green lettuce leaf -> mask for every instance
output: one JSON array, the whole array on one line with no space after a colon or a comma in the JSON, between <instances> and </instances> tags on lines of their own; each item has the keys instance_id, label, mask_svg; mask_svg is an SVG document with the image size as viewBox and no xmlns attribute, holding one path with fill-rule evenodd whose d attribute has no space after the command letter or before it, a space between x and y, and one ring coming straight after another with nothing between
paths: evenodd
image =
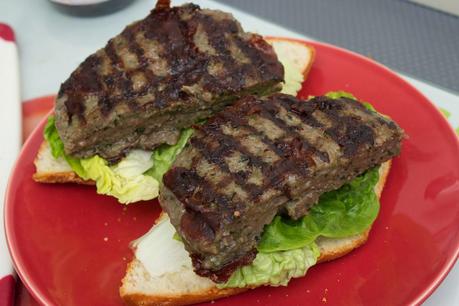
<instances>
[{"instance_id":1,"label":"green lettuce leaf","mask_svg":"<svg viewBox=\"0 0 459 306\"><path fill-rule=\"evenodd\" d=\"M338 99L343 97L352 99L357 100L357 99L353 94L343 91L332 91L334 92L329 92L324 95L326 96L333 99ZM360 101L366 108L372 111L376 111L374 107L369 103L364 101Z\"/></svg>"},{"instance_id":2,"label":"green lettuce leaf","mask_svg":"<svg viewBox=\"0 0 459 306\"><path fill-rule=\"evenodd\" d=\"M315 265L320 254L320 252L315 242L304 247L286 251L281 251L270 253L258 253L253 262L249 265L238 268L226 283L222 284L217 284L217 288L235 288L233 287L243 288L249 286L269 285L274 286L286 286L291 278L301 277L305 275L307 271L311 266Z\"/></svg>"},{"instance_id":3,"label":"green lettuce leaf","mask_svg":"<svg viewBox=\"0 0 459 306\"><path fill-rule=\"evenodd\" d=\"M444 116L445 116L445 118L449 119L451 117L451 113L446 109L441 107L439 107L439 109Z\"/></svg>"},{"instance_id":4,"label":"green lettuce leaf","mask_svg":"<svg viewBox=\"0 0 459 306\"><path fill-rule=\"evenodd\" d=\"M81 164L81 160L76 158L71 157L64 154L64 157L67 162L75 173L80 177L85 180L87 180L91 179L91 178L87 176L85 169L83 168Z\"/></svg>"},{"instance_id":5,"label":"green lettuce leaf","mask_svg":"<svg viewBox=\"0 0 459 306\"><path fill-rule=\"evenodd\" d=\"M54 158L63 157L77 175L86 180L95 180L98 193L116 197L120 203L126 204L143 200L148 200L158 197L159 184L162 180L163 174L169 169L176 157L183 149L192 134L193 130L188 128L181 133L178 143L174 145L164 145L152 152L137 150L132 151L116 165L109 166L107 161L97 155L86 159L78 159L66 155L64 151L64 146L55 126L55 120L53 116L49 116L44 132L44 137L51 147L51 151Z\"/></svg>"},{"instance_id":6,"label":"green lettuce leaf","mask_svg":"<svg viewBox=\"0 0 459 306\"><path fill-rule=\"evenodd\" d=\"M81 165L85 172L86 177L95 181L97 188L97 193L116 197L120 203L126 204L143 200L149 200L157 197L159 190L159 183L155 178L142 174L153 165L150 152L138 150L133 150L118 164L110 167L106 160L98 156L80 160Z\"/></svg>"},{"instance_id":7,"label":"green lettuce leaf","mask_svg":"<svg viewBox=\"0 0 459 306\"><path fill-rule=\"evenodd\" d=\"M88 179L83 168L81 167L80 160L66 155L64 151L64 145L61 139L55 126L55 120L54 116L49 116L47 123L44 130L44 137L50 146L52 155L56 159L63 157L67 162L75 173L82 178L86 180Z\"/></svg>"},{"instance_id":8,"label":"green lettuce leaf","mask_svg":"<svg viewBox=\"0 0 459 306\"><path fill-rule=\"evenodd\" d=\"M343 97L351 99L356 100L356 98L353 94L343 91L333 91L325 94L325 96L326 96L333 99L338 99Z\"/></svg>"},{"instance_id":9,"label":"green lettuce leaf","mask_svg":"<svg viewBox=\"0 0 459 306\"><path fill-rule=\"evenodd\" d=\"M363 232L366 229L373 223L379 212L379 202L374 190L374 188L379 178L379 168L373 168L337 190L325 193L320 197L319 202L312 207L309 214L296 221L284 216L276 216L271 224L266 226L258 246L259 252L273 252L300 248L313 242L319 236L323 236L333 238L338 238L350 236Z\"/></svg>"},{"instance_id":10,"label":"green lettuce leaf","mask_svg":"<svg viewBox=\"0 0 459 306\"><path fill-rule=\"evenodd\" d=\"M64 156L64 147L63 142L62 142L55 126L55 120L54 116L49 116L47 122L47 123L44 129L44 137L45 139L48 143L50 145L52 154L55 159L57 159L62 156Z\"/></svg>"},{"instance_id":11,"label":"green lettuce leaf","mask_svg":"<svg viewBox=\"0 0 459 306\"><path fill-rule=\"evenodd\" d=\"M157 181L162 182L162 178L165 172L169 170L172 164L175 160L177 155L182 151L189 139L192 135L193 129L189 128L184 130L183 130L178 141L175 145L163 145L156 149L153 153L153 167L146 172L146 176L147 175L154 177Z\"/></svg>"}]
</instances>

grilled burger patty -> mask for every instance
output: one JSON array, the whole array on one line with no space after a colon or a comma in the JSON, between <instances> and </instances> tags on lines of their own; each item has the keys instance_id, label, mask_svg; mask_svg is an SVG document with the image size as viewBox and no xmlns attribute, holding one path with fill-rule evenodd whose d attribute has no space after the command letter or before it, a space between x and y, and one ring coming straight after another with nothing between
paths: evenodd
<instances>
[{"instance_id":1,"label":"grilled burger patty","mask_svg":"<svg viewBox=\"0 0 459 306\"><path fill-rule=\"evenodd\" d=\"M336 189L365 171L391 158L399 153L403 132L393 121L365 108L360 102L347 98L333 99L323 96L314 98L306 102L287 95L275 94L265 98L246 97L219 113L205 124L198 127L185 150L179 155L172 168L164 176L160 199L161 206L168 214L191 255L195 272L202 276L206 276L217 282L224 282L238 266L249 264L255 257L257 243L265 225L269 224L277 213L285 213L296 219L306 214L322 193Z\"/></svg>"},{"instance_id":2,"label":"grilled burger patty","mask_svg":"<svg viewBox=\"0 0 459 306\"><path fill-rule=\"evenodd\" d=\"M61 86L56 103L56 125L67 154L81 158L98 154L110 161L116 161L132 148L152 149L163 143L175 144L181 128L188 127L199 119L208 117L240 97L248 94L263 95L280 90L283 79L283 69L272 48L258 35L244 32L239 24L230 14L214 10L201 9L196 5L191 4L170 8L167 1L159 1L157 7L144 19L128 26L117 36L109 41L106 46L87 58Z\"/></svg>"}]
</instances>

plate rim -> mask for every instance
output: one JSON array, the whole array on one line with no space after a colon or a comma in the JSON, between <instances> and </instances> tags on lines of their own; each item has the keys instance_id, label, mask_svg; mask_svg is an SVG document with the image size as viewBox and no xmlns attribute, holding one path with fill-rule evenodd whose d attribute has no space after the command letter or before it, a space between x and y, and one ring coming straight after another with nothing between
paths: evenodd
<instances>
[{"instance_id":1,"label":"plate rim","mask_svg":"<svg viewBox=\"0 0 459 306\"><path fill-rule=\"evenodd\" d=\"M15 271L28 291L37 302L43 305L52 305L54 301L49 301L45 296L40 293L36 285L29 284L27 270L18 258L16 243L18 242L13 242L13 226L9 223L13 221L8 216L12 214L11 210L13 209L9 199L13 196L10 194L14 191L11 190L13 183L13 178L19 165L20 157L24 154L25 148L29 146L34 139L35 135L41 131L45 123L48 119L48 116L53 113L52 109L39 123L23 144L16 160L10 172L6 188L4 200L4 228L8 251L9 251L11 260ZM51 95L46 95L42 97L47 97ZM42 98L41 96L36 99Z\"/></svg>"}]
</instances>

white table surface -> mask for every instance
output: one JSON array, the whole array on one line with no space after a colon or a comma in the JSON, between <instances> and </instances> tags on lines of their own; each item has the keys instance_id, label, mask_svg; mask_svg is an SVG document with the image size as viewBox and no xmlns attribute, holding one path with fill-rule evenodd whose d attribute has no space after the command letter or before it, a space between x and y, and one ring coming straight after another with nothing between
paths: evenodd
<instances>
[{"instance_id":1,"label":"white table surface","mask_svg":"<svg viewBox=\"0 0 459 306\"><path fill-rule=\"evenodd\" d=\"M155 0L138 0L128 7L114 14L95 18L84 18L65 15L56 10L46 0L0 0L0 21L8 23L15 29L19 48L21 65L22 89L22 96L23 100L49 94L56 93L61 82L66 79L73 70L85 57L101 47L108 39L117 34L128 24L147 15L149 10L154 6ZM231 11L241 23L245 29L262 34L303 38L309 38L237 10L211 1L193 1L203 7L214 8ZM450 93L420 81L404 76L410 82L438 106L448 109L452 114L450 121L455 127L459 126L459 96ZM445 280L427 301L423 305L443 305L448 306L459 305L459 269L457 263ZM187 1L171 1L177 5Z\"/></svg>"}]
</instances>

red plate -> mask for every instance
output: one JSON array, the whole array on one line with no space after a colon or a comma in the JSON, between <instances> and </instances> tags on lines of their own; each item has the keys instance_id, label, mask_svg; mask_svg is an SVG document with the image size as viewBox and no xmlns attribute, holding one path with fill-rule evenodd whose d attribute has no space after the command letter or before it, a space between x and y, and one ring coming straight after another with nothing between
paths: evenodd
<instances>
[{"instance_id":1,"label":"red plate","mask_svg":"<svg viewBox=\"0 0 459 306\"><path fill-rule=\"evenodd\" d=\"M276 288L261 288L216 302L221 305L247 304L274 305L322 304L343 305L392 305L420 303L438 286L458 257L459 245L459 148L457 138L443 117L429 101L411 86L387 69L364 57L325 44L309 43L317 47L316 61L301 92L302 96L317 95L333 90L350 91L362 100L369 101L380 111L395 119L407 133L408 139L404 142L401 156L395 159L383 196L380 215L374 225L368 243L342 259L316 266L309 271L307 277L291 281L288 287ZM118 289L127 264L132 257L128 243L148 230L161 210L155 201L124 207L111 198L97 195L93 187L70 185L47 185L35 183L31 178L34 171L33 161L42 139L43 121L25 144L11 178L6 198L6 231L12 258L21 278L36 299L46 304L75 305L121 305Z\"/></svg>"}]
</instances>

